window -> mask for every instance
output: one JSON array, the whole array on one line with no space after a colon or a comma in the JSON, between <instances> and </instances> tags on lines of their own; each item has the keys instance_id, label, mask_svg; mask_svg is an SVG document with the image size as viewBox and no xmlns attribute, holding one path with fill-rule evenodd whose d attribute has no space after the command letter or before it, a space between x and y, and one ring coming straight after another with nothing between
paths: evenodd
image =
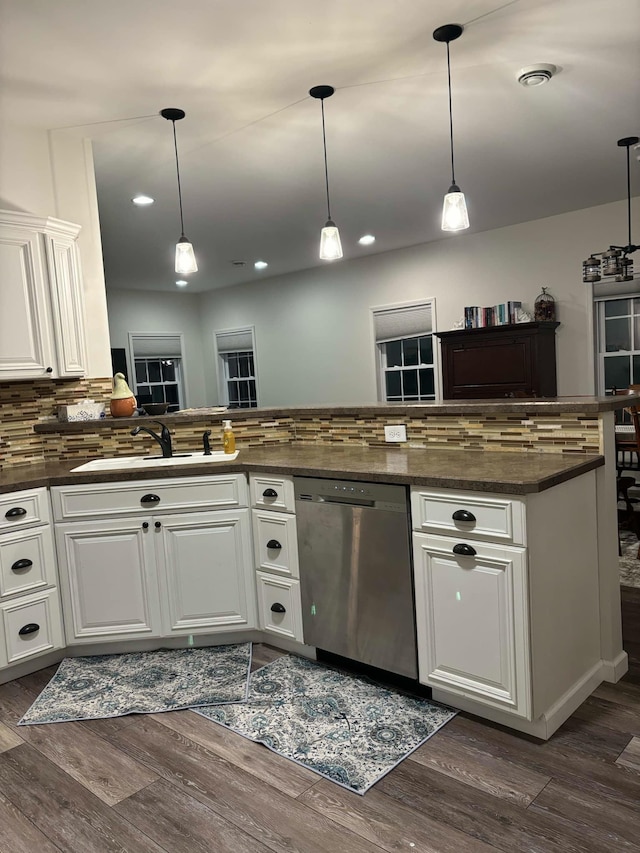
<instances>
[{"instance_id":1,"label":"window","mask_svg":"<svg viewBox=\"0 0 640 853\"><path fill-rule=\"evenodd\" d=\"M215 332L215 341L218 358L220 402L231 408L252 408L258 406L257 383L255 364L255 352L253 328Z\"/></svg>"},{"instance_id":2,"label":"window","mask_svg":"<svg viewBox=\"0 0 640 853\"><path fill-rule=\"evenodd\" d=\"M423 402L436 400L436 370L433 334L433 302L429 301L373 309L374 332L377 350L379 398L387 402Z\"/></svg>"},{"instance_id":3,"label":"window","mask_svg":"<svg viewBox=\"0 0 640 853\"><path fill-rule=\"evenodd\" d=\"M640 382L640 296L629 296L624 298L616 297L597 300L597 329L599 373L598 382L600 393L610 393L613 387L621 389Z\"/></svg>"},{"instance_id":4,"label":"window","mask_svg":"<svg viewBox=\"0 0 640 853\"><path fill-rule=\"evenodd\" d=\"M177 411L185 405L184 399L182 361L182 343L180 335L145 334L130 334L130 351L134 367L134 393L140 406L150 402L168 402L168 412Z\"/></svg>"}]
</instances>

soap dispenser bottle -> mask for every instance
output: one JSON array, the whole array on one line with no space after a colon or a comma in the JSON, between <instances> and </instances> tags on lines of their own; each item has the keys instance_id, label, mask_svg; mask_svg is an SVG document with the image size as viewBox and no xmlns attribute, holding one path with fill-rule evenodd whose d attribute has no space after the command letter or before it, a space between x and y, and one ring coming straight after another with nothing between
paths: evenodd
<instances>
[{"instance_id":1,"label":"soap dispenser bottle","mask_svg":"<svg viewBox=\"0 0 640 853\"><path fill-rule=\"evenodd\" d=\"M223 420L223 445L224 453L231 454L235 452L235 439L230 420Z\"/></svg>"}]
</instances>

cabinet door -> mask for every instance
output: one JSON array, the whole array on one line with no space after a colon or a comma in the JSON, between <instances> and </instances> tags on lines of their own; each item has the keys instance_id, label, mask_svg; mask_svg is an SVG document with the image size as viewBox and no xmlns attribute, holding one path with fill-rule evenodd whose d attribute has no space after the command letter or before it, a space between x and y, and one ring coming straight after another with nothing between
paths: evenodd
<instances>
[{"instance_id":1,"label":"cabinet door","mask_svg":"<svg viewBox=\"0 0 640 853\"><path fill-rule=\"evenodd\" d=\"M154 534L161 534L156 546L168 610L164 630L164 634L209 633L234 627L246 629L256 627L249 510L237 510L173 515L155 519Z\"/></svg>"},{"instance_id":2,"label":"cabinet door","mask_svg":"<svg viewBox=\"0 0 640 853\"><path fill-rule=\"evenodd\" d=\"M58 234L45 236L45 243L51 293L52 315L56 343L58 376L63 377L83 375L86 369L85 326L83 297L79 255L75 239L70 236Z\"/></svg>"},{"instance_id":3,"label":"cabinet door","mask_svg":"<svg viewBox=\"0 0 640 853\"><path fill-rule=\"evenodd\" d=\"M0 226L0 379L21 379L56 376L52 331L49 320L49 296L46 284L46 267L42 249L41 235L31 230Z\"/></svg>"},{"instance_id":4,"label":"cabinet door","mask_svg":"<svg viewBox=\"0 0 640 853\"><path fill-rule=\"evenodd\" d=\"M455 538L415 533L413 537L419 670L420 682L529 719L531 711L527 589L526 582L526 549L492 545L475 541L467 543ZM454 552L454 547L459 551L467 551L467 556Z\"/></svg>"},{"instance_id":5,"label":"cabinet door","mask_svg":"<svg viewBox=\"0 0 640 853\"><path fill-rule=\"evenodd\" d=\"M136 517L128 519L105 520L96 525L90 522L57 525L56 536L61 586L64 598L68 644L111 639L160 636L160 609L154 550L153 524L150 519Z\"/></svg>"}]
</instances>

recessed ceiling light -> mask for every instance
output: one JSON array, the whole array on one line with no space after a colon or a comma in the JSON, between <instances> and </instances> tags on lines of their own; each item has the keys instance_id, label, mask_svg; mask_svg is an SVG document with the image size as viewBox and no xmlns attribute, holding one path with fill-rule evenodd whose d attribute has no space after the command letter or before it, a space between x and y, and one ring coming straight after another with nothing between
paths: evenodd
<instances>
[{"instance_id":1,"label":"recessed ceiling light","mask_svg":"<svg viewBox=\"0 0 640 853\"><path fill-rule=\"evenodd\" d=\"M362 245L370 245L374 243L376 239L374 235L368 234L363 236L357 241Z\"/></svg>"},{"instance_id":2,"label":"recessed ceiling light","mask_svg":"<svg viewBox=\"0 0 640 853\"><path fill-rule=\"evenodd\" d=\"M532 87L541 85L547 82L554 76L558 68L554 65L542 63L525 67L518 72L517 79L520 84L526 87Z\"/></svg>"},{"instance_id":3,"label":"recessed ceiling light","mask_svg":"<svg viewBox=\"0 0 640 853\"><path fill-rule=\"evenodd\" d=\"M144 206L149 205L154 203L154 199L148 196L144 195L138 195L132 198L133 203L140 206Z\"/></svg>"},{"instance_id":4,"label":"recessed ceiling light","mask_svg":"<svg viewBox=\"0 0 640 853\"><path fill-rule=\"evenodd\" d=\"M186 287L188 284L189 283L185 280L177 280L176 282L176 286L181 287Z\"/></svg>"},{"instance_id":5,"label":"recessed ceiling light","mask_svg":"<svg viewBox=\"0 0 640 853\"><path fill-rule=\"evenodd\" d=\"M262 260L257 260L254 264L255 269L260 270L264 269L268 267L268 263Z\"/></svg>"}]
</instances>

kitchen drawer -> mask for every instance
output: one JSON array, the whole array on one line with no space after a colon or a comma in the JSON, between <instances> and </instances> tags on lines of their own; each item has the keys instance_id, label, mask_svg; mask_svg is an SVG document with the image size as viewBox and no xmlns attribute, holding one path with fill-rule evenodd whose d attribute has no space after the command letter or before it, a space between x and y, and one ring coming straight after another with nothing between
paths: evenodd
<instances>
[{"instance_id":1,"label":"kitchen drawer","mask_svg":"<svg viewBox=\"0 0 640 853\"><path fill-rule=\"evenodd\" d=\"M48 525L7 533L0 537L0 600L19 594L24 594L46 588L56 586L56 566L51 529Z\"/></svg>"},{"instance_id":2,"label":"kitchen drawer","mask_svg":"<svg viewBox=\"0 0 640 853\"><path fill-rule=\"evenodd\" d=\"M254 509L252 513L253 534L256 568L281 575L297 578L299 577L297 540L295 516L283 513L268 512Z\"/></svg>"},{"instance_id":3,"label":"kitchen drawer","mask_svg":"<svg viewBox=\"0 0 640 853\"><path fill-rule=\"evenodd\" d=\"M412 487L411 496L412 525L414 530L426 532L517 544L525 544L525 520L524 503L514 498L490 495L476 492L459 492L444 490L435 490Z\"/></svg>"},{"instance_id":4,"label":"kitchen drawer","mask_svg":"<svg viewBox=\"0 0 640 853\"><path fill-rule=\"evenodd\" d=\"M257 572L257 580L259 623L261 629L270 633L303 642L302 627L301 602L299 581L291 579L273 576L262 572Z\"/></svg>"},{"instance_id":5,"label":"kitchen drawer","mask_svg":"<svg viewBox=\"0 0 640 853\"><path fill-rule=\"evenodd\" d=\"M0 646L0 665L8 665L20 662L31 657L63 647L63 633L61 612L57 588L42 593L18 598L0 605L0 621L4 642ZM6 648L6 659L2 658Z\"/></svg>"},{"instance_id":6,"label":"kitchen drawer","mask_svg":"<svg viewBox=\"0 0 640 853\"><path fill-rule=\"evenodd\" d=\"M243 474L230 474L211 477L183 478L62 486L52 488L53 511L56 520L69 520L127 515L146 511L155 514L167 511L188 511L247 506L248 500L246 478Z\"/></svg>"},{"instance_id":7,"label":"kitchen drawer","mask_svg":"<svg viewBox=\"0 0 640 853\"><path fill-rule=\"evenodd\" d=\"M50 523L49 499L46 488L38 489L21 491L0 495L0 533L9 530L30 526L35 524Z\"/></svg>"},{"instance_id":8,"label":"kitchen drawer","mask_svg":"<svg viewBox=\"0 0 640 853\"><path fill-rule=\"evenodd\" d=\"M295 512L295 502L293 481L290 477L250 474L249 476L251 503L252 507L287 512Z\"/></svg>"}]
</instances>

